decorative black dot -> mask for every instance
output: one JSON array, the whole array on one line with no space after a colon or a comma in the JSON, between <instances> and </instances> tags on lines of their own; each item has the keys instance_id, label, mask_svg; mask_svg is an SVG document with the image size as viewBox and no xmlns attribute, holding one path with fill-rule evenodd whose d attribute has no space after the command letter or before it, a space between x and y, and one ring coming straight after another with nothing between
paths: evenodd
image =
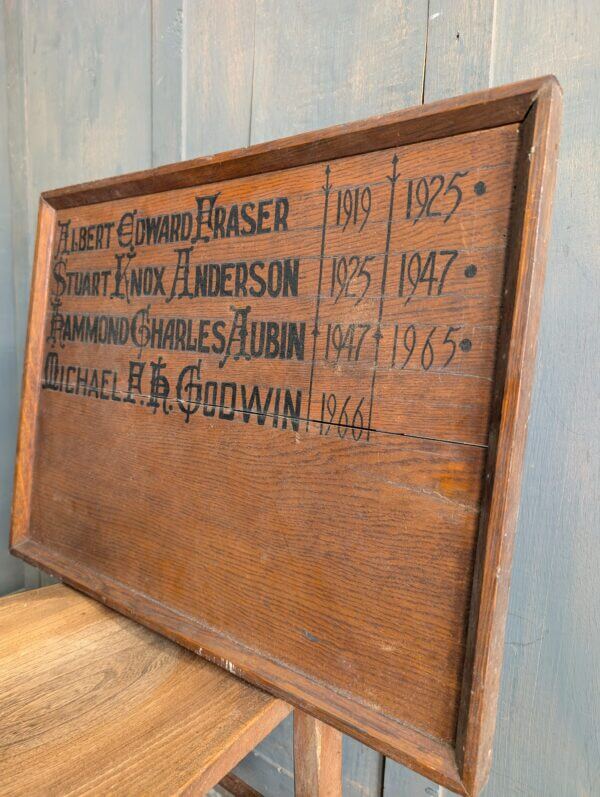
<instances>
[{"instance_id":1,"label":"decorative black dot","mask_svg":"<svg viewBox=\"0 0 600 797\"><path fill-rule=\"evenodd\" d=\"M174 406L171 402L169 405L169 410L172 411L174 407Z\"/></svg>"},{"instance_id":2,"label":"decorative black dot","mask_svg":"<svg viewBox=\"0 0 600 797\"><path fill-rule=\"evenodd\" d=\"M479 196L483 195L486 191L486 186L484 182L482 181L478 181L474 186L474 190L475 194Z\"/></svg>"},{"instance_id":3,"label":"decorative black dot","mask_svg":"<svg viewBox=\"0 0 600 797\"><path fill-rule=\"evenodd\" d=\"M477 273L477 266L474 264L469 264L465 269L464 271L465 277L470 278L474 277Z\"/></svg>"},{"instance_id":4,"label":"decorative black dot","mask_svg":"<svg viewBox=\"0 0 600 797\"><path fill-rule=\"evenodd\" d=\"M459 344L462 351L466 353L470 351L472 347L472 343L470 339L466 338L464 338Z\"/></svg>"}]
</instances>

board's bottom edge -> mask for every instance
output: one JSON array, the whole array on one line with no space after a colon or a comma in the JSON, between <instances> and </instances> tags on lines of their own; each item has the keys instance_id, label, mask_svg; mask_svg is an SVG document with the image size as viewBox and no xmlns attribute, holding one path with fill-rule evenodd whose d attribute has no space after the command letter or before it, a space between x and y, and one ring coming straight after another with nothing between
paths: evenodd
<instances>
[{"instance_id":1,"label":"board's bottom edge","mask_svg":"<svg viewBox=\"0 0 600 797\"><path fill-rule=\"evenodd\" d=\"M304 710L388 757L464 797L470 797L471 792L460 777L454 747L413 728L377 714L363 705L337 693L280 664L264 658L256 662L257 654L195 621L172 610L152 598L48 548L27 536L13 541L10 548L12 554L58 578L102 603L179 644L242 679Z\"/></svg>"}]
</instances>

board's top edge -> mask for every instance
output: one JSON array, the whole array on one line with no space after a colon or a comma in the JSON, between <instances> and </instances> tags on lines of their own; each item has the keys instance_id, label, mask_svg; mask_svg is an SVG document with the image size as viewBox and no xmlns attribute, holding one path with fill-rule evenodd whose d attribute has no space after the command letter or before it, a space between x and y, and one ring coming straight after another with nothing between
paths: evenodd
<instances>
[{"instance_id":1,"label":"board's top edge","mask_svg":"<svg viewBox=\"0 0 600 797\"><path fill-rule=\"evenodd\" d=\"M82 205L187 187L203 182L207 183L309 163L350 154L342 149L337 154L331 152L331 146L339 138L354 147L356 153L385 148L386 144L377 138L358 147L357 138L378 130L385 131L398 127L398 134L411 123L418 125L419 129L411 129L408 139L398 135L397 146L522 121L541 92L563 93L555 75L540 77L407 108L389 113L249 146L148 169L44 191L41 195L41 202L57 210ZM461 125L455 116L470 110L481 114L480 125ZM496 116L492 113L494 106L502 107L502 113ZM432 123L446 118L447 127Z\"/></svg>"}]
</instances>

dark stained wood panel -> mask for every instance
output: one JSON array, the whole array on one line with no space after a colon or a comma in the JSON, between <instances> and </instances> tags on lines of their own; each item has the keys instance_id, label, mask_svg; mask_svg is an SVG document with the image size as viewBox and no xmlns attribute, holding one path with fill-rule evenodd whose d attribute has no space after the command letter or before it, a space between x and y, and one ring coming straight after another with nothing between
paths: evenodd
<instances>
[{"instance_id":1,"label":"dark stained wood panel","mask_svg":"<svg viewBox=\"0 0 600 797\"><path fill-rule=\"evenodd\" d=\"M248 154L221 156L226 179L219 180L200 160L194 174L208 174L210 182L174 187L164 170L138 178L138 194L125 180L47 194L40 215L13 531L14 550L169 636L461 792L477 791L486 765L465 773L458 741L471 726L465 684L477 656L498 642L501 626L483 641L477 639L478 614L494 607L478 585L494 562L482 547L508 533L496 502L518 496L511 467L492 478L494 464L523 438L525 416L504 433L514 410L505 397L520 388L524 363L512 364L521 346L534 344L527 308L542 283L522 250L539 207L528 205L549 169L530 179L532 144L551 127L535 108L552 108L553 83L541 81L534 111L497 120L507 101L506 88L498 94L498 107L474 130L469 110L458 127L452 100L446 134L373 150L365 122L323 135L318 157L309 158L316 134L256 148L257 171L249 168ZM278 146L290 152L289 161L260 170ZM391 129L385 118L371 121L372 134ZM481 736L465 746L481 755ZM357 142L353 155L346 146L354 128ZM399 142L407 122L404 115L397 123ZM553 158L541 145L536 157Z\"/></svg>"},{"instance_id":2,"label":"dark stained wood panel","mask_svg":"<svg viewBox=\"0 0 600 797\"><path fill-rule=\"evenodd\" d=\"M173 609L199 616L210 627L222 629L248 647L294 663L313 678L345 691L360 690L366 699L399 716L406 701L419 694L418 718L425 730L451 741L455 730L484 453L481 448L418 440L374 432L369 443L341 440L336 433L323 438L315 428L307 433L246 425L239 417L228 425L225 444L221 421L202 418L202 434L196 435L183 423L173 430L173 419L144 413L141 424L130 423L136 409L47 393L39 432L44 436L65 417L64 401L69 401L69 425L44 448L37 475L32 520L42 544L154 597L168 592ZM398 612L397 600L404 593L404 612ZM169 560L165 564L165 534L169 541ZM98 436L111 444L98 450ZM176 490L161 487L177 483Z\"/></svg>"}]
</instances>

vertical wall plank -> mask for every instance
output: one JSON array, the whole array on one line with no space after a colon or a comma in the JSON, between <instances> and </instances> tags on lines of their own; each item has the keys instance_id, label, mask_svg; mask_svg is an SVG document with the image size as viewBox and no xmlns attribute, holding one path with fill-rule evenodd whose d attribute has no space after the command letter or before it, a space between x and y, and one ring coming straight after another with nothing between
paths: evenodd
<instances>
[{"instance_id":1,"label":"vertical wall plank","mask_svg":"<svg viewBox=\"0 0 600 797\"><path fill-rule=\"evenodd\" d=\"M254 48L255 0L221 0L217 3L207 0L185 0L184 11L183 121L184 139L184 158L191 158L248 145L251 113Z\"/></svg>"},{"instance_id":2,"label":"vertical wall plank","mask_svg":"<svg viewBox=\"0 0 600 797\"><path fill-rule=\"evenodd\" d=\"M4 23L5 31L7 120L10 170L12 261L15 308L15 331L20 327L21 332L16 341L18 361L22 359L23 345L23 294L28 292L28 263L32 245L29 239L30 227L29 221L32 215L29 208L29 167L26 138L25 78L23 33L25 12L23 5L17 0L4 0ZM15 380L20 384L20 365Z\"/></svg>"},{"instance_id":3,"label":"vertical wall plank","mask_svg":"<svg viewBox=\"0 0 600 797\"><path fill-rule=\"evenodd\" d=\"M124 0L5 0L9 33L9 118L11 147L11 177L13 189L13 275L15 290L16 346L20 365L24 348L38 196L41 191L58 186L150 166L151 125L150 58L150 3Z\"/></svg>"},{"instance_id":4,"label":"vertical wall plank","mask_svg":"<svg viewBox=\"0 0 600 797\"><path fill-rule=\"evenodd\" d=\"M368 3L361 0L309 0L299 3L294 0L258 0L257 7L255 72L252 123L252 143L364 117L416 104L421 102L427 16L427 3L422 0L410 0L400 3L390 0Z\"/></svg>"},{"instance_id":5,"label":"vertical wall plank","mask_svg":"<svg viewBox=\"0 0 600 797\"><path fill-rule=\"evenodd\" d=\"M27 180L28 202L27 236L29 243L28 261L18 263L15 272L18 344L22 349L25 331L38 194L44 189L150 166L150 4L134 0L79 0L75 3L68 0L22 0L23 64L25 123L24 136L28 166Z\"/></svg>"},{"instance_id":6,"label":"vertical wall plank","mask_svg":"<svg viewBox=\"0 0 600 797\"><path fill-rule=\"evenodd\" d=\"M395 762L390 759L386 759L385 766L383 797L451 797L451 793L436 784Z\"/></svg>"},{"instance_id":7,"label":"vertical wall plank","mask_svg":"<svg viewBox=\"0 0 600 797\"><path fill-rule=\"evenodd\" d=\"M17 376L17 358L15 337L14 288L12 265L12 202L10 180L8 102L5 80L0 80L0 328L0 595L21 588L24 583L24 569L22 563L8 554L8 532L10 525L10 490L8 486L12 484L19 387ZM4 7L0 7L0 77L7 75L5 12Z\"/></svg>"},{"instance_id":8,"label":"vertical wall plank","mask_svg":"<svg viewBox=\"0 0 600 797\"><path fill-rule=\"evenodd\" d=\"M491 61L495 0L429 0L429 22L424 101L429 102L485 88L489 85Z\"/></svg>"},{"instance_id":9,"label":"vertical wall plank","mask_svg":"<svg viewBox=\"0 0 600 797\"><path fill-rule=\"evenodd\" d=\"M27 156L25 114L25 86L23 32L23 22L25 11L20 0L4 0L4 16L6 56L7 117L10 171L11 217L11 257L10 261L14 323L14 338L16 353L16 367L13 381L20 395L22 361L24 348L23 333L18 334L17 306L23 307L23 299L19 302L19 294L21 290L29 291L25 278L17 284L17 274L27 270L31 251L29 220L31 216L29 208L28 177L29 165ZM24 563L23 567L24 585L27 589L40 586L40 572L34 567ZM9 394L13 387L2 383L0 390ZM12 479L7 490L9 503L12 498ZM17 433L15 415L13 433L14 440Z\"/></svg>"},{"instance_id":10,"label":"vertical wall plank","mask_svg":"<svg viewBox=\"0 0 600 797\"><path fill-rule=\"evenodd\" d=\"M600 301L600 231L596 210L600 203L597 165L600 159L598 120L600 116L600 63L598 57L600 22L597 4L583 0L538 0L528 3L526 13L507 0L497 0L491 80L496 84L554 71L564 88L564 116L556 195L525 468L506 643L505 661L493 771L485 797L503 797L508 794L585 795L600 794L600 591L597 584L600 565L598 486L600 482L598 431L600 424Z\"/></svg>"},{"instance_id":11,"label":"vertical wall plank","mask_svg":"<svg viewBox=\"0 0 600 797\"><path fill-rule=\"evenodd\" d=\"M153 166L177 161L183 158L182 102L183 52L183 0L152 0L152 75L151 80L152 146L151 161Z\"/></svg>"}]
</instances>

